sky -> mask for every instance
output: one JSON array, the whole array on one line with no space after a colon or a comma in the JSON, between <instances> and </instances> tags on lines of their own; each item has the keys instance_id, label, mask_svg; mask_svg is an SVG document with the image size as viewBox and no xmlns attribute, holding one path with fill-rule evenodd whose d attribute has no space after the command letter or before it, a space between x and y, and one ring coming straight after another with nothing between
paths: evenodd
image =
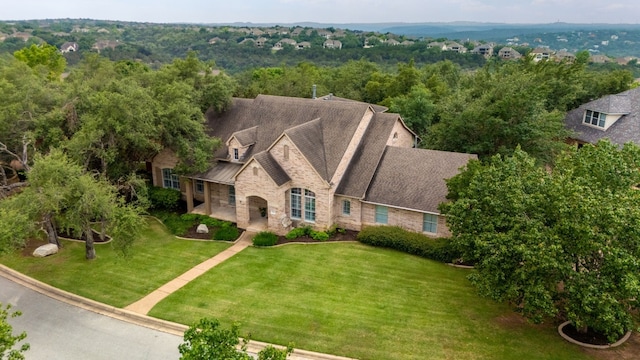
<instances>
[{"instance_id":1,"label":"sky","mask_svg":"<svg viewBox=\"0 0 640 360\"><path fill-rule=\"evenodd\" d=\"M507 23L552 23L557 21L571 23L625 23L636 24L640 22L640 1L636 0L426 0L227 0L28 0L6 1L0 7L0 20L27 20L31 19L78 18L163 23L228 23L241 22L283 24L302 22L311 22L337 24L356 23L413 23L467 21Z\"/></svg>"}]
</instances>

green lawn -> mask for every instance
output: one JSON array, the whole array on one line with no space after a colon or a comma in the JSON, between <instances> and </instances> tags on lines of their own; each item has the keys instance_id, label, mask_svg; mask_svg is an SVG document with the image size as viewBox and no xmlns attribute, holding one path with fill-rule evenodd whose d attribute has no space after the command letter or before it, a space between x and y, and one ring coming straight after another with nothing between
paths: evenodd
<instances>
[{"instance_id":1,"label":"green lawn","mask_svg":"<svg viewBox=\"0 0 640 360\"><path fill-rule=\"evenodd\" d=\"M535 326L526 323L509 308L478 296L465 277L470 270L457 269L438 263L393 251L374 248L352 243L346 244L296 245L274 248L248 248L170 296L153 309L149 315L182 323L192 323L203 317L216 317L225 325L240 321L242 333L250 333L253 339L280 344L292 342L299 348L365 359L591 359L577 347L566 342L558 336L553 326Z\"/></svg>"},{"instance_id":2,"label":"green lawn","mask_svg":"<svg viewBox=\"0 0 640 360\"><path fill-rule=\"evenodd\" d=\"M0 263L46 283L76 294L118 307L123 307L139 299L201 262L228 248L230 244L221 242L180 240L169 234L163 226L155 220L149 218L148 225L143 231L142 238L134 243L128 257L124 258L116 253L109 244L96 244L97 259L89 261L84 258L84 243L61 240L64 246L58 254L45 258L24 257L18 252L0 257Z\"/></svg>"}]
</instances>

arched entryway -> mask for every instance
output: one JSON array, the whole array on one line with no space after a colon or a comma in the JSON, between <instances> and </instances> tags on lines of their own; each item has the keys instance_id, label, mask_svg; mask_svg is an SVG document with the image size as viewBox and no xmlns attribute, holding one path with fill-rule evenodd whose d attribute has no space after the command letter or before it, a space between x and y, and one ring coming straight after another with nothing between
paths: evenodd
<instances>
[{"instance_id":1,"label":"arched entryway","mask_svg":"<svg viewBox=\"0 0 640 360\"><path fill-rule=\"evenodd\" d=\"M268 207L268 202L266 199L256 196L249 196L247 199L247 203L249 215L249 228L252 230L258 230L260 231L268 229L268 218L269 214Z\"/></svg>"}]
</instances>

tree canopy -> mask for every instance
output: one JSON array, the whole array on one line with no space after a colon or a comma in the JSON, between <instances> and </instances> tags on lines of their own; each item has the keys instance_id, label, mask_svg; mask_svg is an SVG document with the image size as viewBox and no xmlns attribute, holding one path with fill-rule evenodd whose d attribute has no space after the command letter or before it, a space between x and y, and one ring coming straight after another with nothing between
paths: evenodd
<instances>
[{"instance_id":1,"label":"tree canopy","mask_svg":"<svg viewBox=\"0 0 640 360\"><path fill-rule=\"evenodd\" d=\"M637 327L633 312L638 309L640 294L640 233L633 224L640 224L639 192L635 187L640 181L640 148L629 143L620 149L605 140L595 145L588 145L579 150L569 150L561 155L552 169L548 170L536 164L535 159L519 148L510 156L496 155L483 165L478 162L471 164L466 171L449 181L450 197L455 200L440 207L454 236L452 240L464 255L464 259L476 263L476 271L469 277L482 294L499 301L508 301L526 316L535 321L541 321L551 316L564 316L579 328L588 327L605 334L612 340L619 338L623 333Z\"/></svg>"}]
</instances>

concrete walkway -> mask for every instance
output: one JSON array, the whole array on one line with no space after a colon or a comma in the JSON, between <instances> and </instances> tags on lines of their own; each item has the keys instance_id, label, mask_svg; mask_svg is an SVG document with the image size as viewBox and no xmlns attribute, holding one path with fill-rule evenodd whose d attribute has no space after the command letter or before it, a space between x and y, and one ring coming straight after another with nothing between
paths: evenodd
<instances>
[{"instance_id":1,"label":"concrete walkway","mask_svg":"<svg viewBox=\"0 0 640 360\"><path fill-rule=\"evenodd\" d=\"M217 265L228 259L252 244L252 239L255 233L246 230L235 243L234 245L211 258L201 263L174 279L170 281L141 299L125 307L126 310L145 315L157 304L172 293L183 287L188 283Z\"/></svg>"}]
</instances>

